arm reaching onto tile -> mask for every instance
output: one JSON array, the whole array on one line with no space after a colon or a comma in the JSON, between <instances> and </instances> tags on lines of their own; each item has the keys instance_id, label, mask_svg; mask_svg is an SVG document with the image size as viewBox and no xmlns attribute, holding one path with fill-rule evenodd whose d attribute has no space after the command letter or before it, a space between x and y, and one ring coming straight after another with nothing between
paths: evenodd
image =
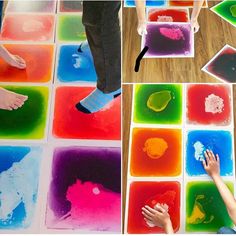
<instances>
[{"instance_id":1,"label":"arm reaching onto tile","mask_svg":"<svg viewBox=\"0 0 236 236\"><path fill-rule=\"evenodd\" d=\"M203 160L203 164L204 168L208 174L213 180L224 202L227 209L228 213L234 224L236 224L236 202L233 195L223 181L220 175L220 159L218 155L209 150L206 150L205 155L205 160Z\"/></svg>"},{"instance_id":2,"label":"arm reaching onto tile","mask_svg":"<svg viewBox=\"0 0 236 236\"><path fill-rule=\"evenodd\" d=\"M169 213L168 212L168 206L165 204L157 204L154 208L154 209L148 206L143 207L142 209L142 213L144 217L144 218L148 225L152 225L160 227L164 229L165 233L169 234L173 234L174 233L172 224Z\"/></svg>"},{"instance_id":3,"label":"arm reaching onto tile","mask_svg":"<svg viewBox=\"0 0 236 236\"><path fill-rule=\"evenodd\" d=\"M191 23L194 33L197 33L199 30L200 26L198 22L198 18L202 7L204 2L204 0L194 0L194 4L192 13L191 18Z\"/></svg>"},{"instance_id":4,"label":"arm reaching onto tile","mask_svg":"<svg viewBox=\"0 0 236 236\"><path fill-rule=\"evenodd\" d=\"M26 68L26 64L24 60L20 57L16 55L11 54L4 46L0 45L0 57L10 65L19 69L24 69Z\"/></svg>"},{"instance_id":5,"label":"arm reaching onto tile","mask_svg":"<svg viewBox=\"0 0 236 236\"><path fill-rule=\"evenodd\" d=\"M141 36L145 34L147 34L146 24L146 20L145 15L146 15L145 11L146 5L146 1L144 0L135 0L137 16L138 18L138 25L137 30L139 35Z\"/></svg>"}]
</instances>

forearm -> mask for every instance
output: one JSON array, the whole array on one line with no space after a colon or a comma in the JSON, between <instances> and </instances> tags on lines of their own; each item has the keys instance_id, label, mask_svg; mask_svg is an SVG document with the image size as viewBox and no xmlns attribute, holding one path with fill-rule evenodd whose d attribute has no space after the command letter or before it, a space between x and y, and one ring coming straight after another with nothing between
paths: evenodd
<instances>
[{"instance_id":1,"label":"forearm","mask_svg":"<svg viewBox=\"0 0 236 236\"><path fill-rule=\"evenodd\" d=\"M166 234L174 234L174 232L171 220L169 220L165 226L164 229Z\"/></svg>"},{"instance_id":2,"label":"forearm","mask_svg":"<svg viewBox=\"0 0 236 236\"><path fill-rule=\"evenodd\" d=\"M135 0L136 8L137 15L139 23L141 23L145 22L145 14L146 16L145 12L146 4L146 0Z\"/></svg>"},{"instance_id":3,"label":"forearm","mask_svg":"<svg viewBox=\"0 0 236 236\"><path fill-rule=\"evenodd\" d=\"M204 0L194 0L194 4L192 13L191 20L197 20L199 15L204 2Z\"/></svg>"},{"instance_id":4,"label":"forearm","mask_svg":"<svg viewBox=\"0 0 236 236\"><path fill-rule=\"evenodd\" d=\"M226 184L225 184L220 176L221 175L217 175L213 177L212 176L214 183L215 183L218 190L224 202L226 207L229 214L232 219L232 220L236 225L236 202L233 195L230 191Z\"/></svg>"}]
</instances>

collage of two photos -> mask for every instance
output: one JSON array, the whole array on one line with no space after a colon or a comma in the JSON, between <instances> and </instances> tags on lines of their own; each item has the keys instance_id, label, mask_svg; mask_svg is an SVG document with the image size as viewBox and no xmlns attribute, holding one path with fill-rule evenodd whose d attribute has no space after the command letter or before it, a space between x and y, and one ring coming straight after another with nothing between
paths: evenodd
<instances>
[{"instance_id":1,"label":"collage of two photos","mask_svg":"<svg viewBox=\"0 0 236 236\"><path fill-rule=\"evenodd\" d=\"M235 144L236 54L236 0L215 1L207 0L94 0L0 0L0 234L153 234L236 233L235 154Z\"/></svg>"}]
</instances>

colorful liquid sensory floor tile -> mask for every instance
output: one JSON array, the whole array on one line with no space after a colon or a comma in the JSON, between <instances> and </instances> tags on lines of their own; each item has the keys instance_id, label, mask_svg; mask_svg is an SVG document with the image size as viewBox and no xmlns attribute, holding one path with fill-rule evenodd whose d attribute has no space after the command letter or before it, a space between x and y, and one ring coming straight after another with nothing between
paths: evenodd
<instances>
[{"instance_id":1,"label":"colorful liquid sensory floor tile","mask_svg":"<svg viewBox=\"0 0 236 236\"><path fill-rule=\"evenodd\" d=\"M0 82L24 82L43 83L51 81L53 76L54 56L54 50L55 50L53 45L33 45L13 44L4 45L4 47L14 55L17 55L25 59L26 65L26 69L19 69L12 67L0 58Z\"/></svg>"},{"instance_id":2,"label":"colorful liquid sensory floor tile","mask_svg":"<svg viewBox=\"0 0 236 236\"><path fill-rule=\"evenodd\" d=\"M139 177L154 176L177 176L181 174L182 158L182 135L181 130L175 129L165 129L143 128L134 128L132 131L132 141L130 167L130 175ZM168 165L165 164L168 163Z\"/></svg>"},{"instance_id":3,"label":"colorful liquid sensory floor tile","mask_svg":"<svg viewBox=\"0 0 236 236\"><path fill-rule=\"evenodd\" d=\"M46 224L48 228L65 229L73 229L109 232L120 232L121 210L121 181L120 183L121 173L120 148L114 148L68 147L66 148L59 148L55 149L54 153L52 169L52 176L48 199L48 209L46 219Z\"/></svg>"},{"instance_id":4,"label":"colorful liquid sensory floor tile","mask_svg":"<svg viewBox=\"0 0 236 236\"><path fill-rule=\"evenodd\" d=\"M144 48L146 46L149 48L147 52L144 57L146 58L179 57L194 57L194 35L190 23L164 23L156 22L158 23L150 22L147 25L147 35L144 35L142 39L142 44L141 48Z\"/></svg>"},{"instance_id":5,"label":"colorful liquid sensory floor tile","mask_svg":"<svg viewBox=\"0 0 236 236\"><path fill-rule=\"evenodd\" d=\"M53 130L53 135L58 138L77 139L109 140L120 140L121 132L121 121L120 96L116 99L109 105L102 110L96 113L90 114L85 114L77 110L75 106L80 100L89 94L95 89L92 87L83 87L64 86L56 88L55 105L54 113Z\"/></svg>"},{"instance_id":6,"label":"colorful liquid sensory floor tile","mask_svg":"<svg viewBox=\"0 0 236 236\"><path fill-rule=\"evenodd\" d=\"M7 6L6 13L24 13L28 12L33 13L31 12L40 13L55 13L56 11L56 5L57 1L55 0L49 0L45 1L35 0L34 1L28 0L20 0L22 1L16 0L13 0L9 1Z\"/></svg>"},{"instance_id":7,"label":"colorful liquid sensory floor tile","mask_svg":"<svg viewBox=\"0 0 236 236\"><path fill-rule=\"evenodd\" d=\"M227 211L224 203L215 185L213 182L203 181L197 182L189 182L186 187L186 193L187 191L186 200L186 232L212 232L216 233L222 226L228 227L232 227L233 225L232 221L231 221ZM233 182L227 182L226 184L232 193L234 192Z\"/></svg>"},{"instance_id":8,"label":"colorful liquid sensory floor tile","mask_svg":"<svg viewBox=\"0 0 236 236\"><path fill-rule=\"evenodd\" d=\"M215 6L211 8L211 10L223 19L230 23L231 24L236 27L236 1L232 0L224 0Z\"/></svg>"},{"instance_id":9,"label":"colorful liquid sensory floor tile","mask_svg":"<svg viewBox=\"0 0 236 236\"><path fill-rule=\"evenodd\" d=\"M167 9L160 9L152 8L148 10L147 9L148 21L153 22L189 22L189 13L188 9Z\"/></svg>"},{"instance_id":10,"label":"colorful liquid sensory floor tile","mask_svg":"<svg viewBox=\"0 0 236 236\"><path fill-rule=\"evenodd\" d=\"M204 152L208 149L219 155L220 159L220 172L221 176L233 176L233 168L234 164L233 159L234 155L233 150L233 136L231 131L218 130L190 130L187 132L186 149L186 171L189 176L194 176L207 175L204 169L202 164L202 160L204 160Z\"/></svg>"},{"instance_id":11,"label":"colorful liquid sensory floor tile","mask_svg":"<svg viewBox=\"0 0 236 236\"><path fill-rule=\"evenodd\" d=\"M40 165L42 154L42 150L40 147L8 146L0 146L0 194L0 230L4 230L9 229L13 230L29 228L34 220L35 212L36 205L38 197L38 187L40 171Z\"/></svg>"},{"instance_id":12,"label":"colorful liquid sensory floor tile","mask_svg":"<svg viewBox=\"0 0 236 236\"><path fill-rule=\"evenodd\" d=\"M236 49L228 45L226 45L207 63L202 69L203 71L209 74L219 80L224 82L235 83L236 81Z\"/></svg>"},{"instance_id":13,"label":"colorful liquid sensory floor tile","mask_svg":"<svg viewBox=\"0 0 236 236\"><path fill-rule=\"evenodd\" d=\"M135 86L133 108L133 121L136 123L159 124L182 124L182 85L172 85L144 84L140 84Z\"/></svg>"},{"instance_id":14,"label":"colorful liquid sensory floor tile","mask_svg":"<svg viewBox=\"0 0 236 236\"><path fill-rule=\"evenodd\" d=\"M42 42L48 42L48 41L52 42L54 39L54 31L55 17L52 15L47 15L19 14L13 15L15 14L7 14L4 18L2 25L1 34L0 40L5 41L19 41Z\"/></svg>"},{"instance_id":15,"label":"colorful liquid sensory floor tile","mask_svg":"<svg viewBox=\"0 0 236 236\"><path fill-rule=\"evenodd\" d=\"M0 139L23 139L37 140L46 138L47 122L48 114L49 92L48 87L38 86L4 86L4 88L13 92L28 96L28 100L26 101L23 107L17 110L9 111L4 110L0 110Z\"/></svg>"},{"instance_id":16,"label":"colorful liquid sensory floor tile","mask_svg":"<svg viewBox=\"0 0 236 236\"><path fill-rule=\"evenodd\" d=\"M227 126L231 124L232 120L232 99L231 88L230 86L221 84L222 85L193 84L195 85L187 85L187 95L186 99L187 105L187 124L202 125Z\"/></svg>"},{"instance_id":17,"label":"colorful liquid sensory floor tile","mask_svg":"<svg viewBox=\"0 0 236 236\"><path fill-rule=\"evenodd\" d=\"M62 45L59 49L57 68L57 79L61 82L94 82L94 84L97 80L97 77L95 69L92 55L88 45L86 42L84 42L79 44L73 45Z\"/></svg>"},{"instance_id":18,"label":"colorful liquid sensory floor tile","mask_svg":"<svg viewBox=\"0 0 236 236\"><path fill-rule=\"evenodd\" d=\"M58 41L69 42L80 42L86 40L86 36L84 27L82 23L82 15L74 14L67 14L69 15L64 14L58 16L58 20L57 27L58 27L57 32L57 39Z\"/></svg>"},{"instance_id":19,"label":"colorful liquid sensory floor tile","mask_svg":"<svg viewBox=\"0 0 236 236\"><path fill-rule=\"evenodd\" d=\"M158 203L164 203L168 204L170 217L172 222L174 231L177 232L180 225L180 183L168 181L164 182L153 182L149 181L145 182L141 181L135 181L130 183L129 194L128 223L127 228L127 232L131 234L145 234L150 233L154 234L159 233L164 233L163 228L157 227L152 226L154 225L148 225L144 220L141 209L146 205L153 207Z\"/></svg>"}]
</instances>

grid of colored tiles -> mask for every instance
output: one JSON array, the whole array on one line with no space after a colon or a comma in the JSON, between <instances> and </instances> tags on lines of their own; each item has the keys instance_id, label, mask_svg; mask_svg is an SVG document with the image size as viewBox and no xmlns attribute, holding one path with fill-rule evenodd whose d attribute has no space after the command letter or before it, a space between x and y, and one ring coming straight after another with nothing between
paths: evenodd
<instances>
[{"instance_id":1,"label":"grid of colored tiles","mask_svg":"<svg viewBox=\"0 0 236 236\"><path fill-rule=\"evenodd\" d=\"M8 82L2 86L10 91L29 96L22 108L12 111L1 110L0 140L13 140L12 146L0 146L0 231L11 230L37 233L41 230L49 232L53 231L70 232L77 230L85 232L111 232L116 233L121 231L121 154L119 142L121 133L120 98L118 98L111 104L100 112L87 116L75 109L76 103L90 93L95 87L96 75L90 50L87 44L83 27L81 13L67 14L71 12L81 12L81 1L61 1L59 5L58 0L40 1L26 1L21 1L20 6L18 1L8 1L7 11L3 23L1 40L6 42L4 46L12 53L21 57L26 61L26 69L20 70L9 66L0 59L0 82ZM45 182L46 175L51 176L49 189L44 192L38 192L41 179ZM57 47L58 61L54 59L56 48L55 42L56 38L66 42ZM57 77L61 86L54 85L52 77L54 69L57 69ZM49 118L54 119L52 123L53 129L48 136L49 126ZM48 169L43 163L41 170L40 159L47 160ZM15 146L14 141L21 141L23 146ZM42 206L43 200L47 206L46 213ZM61 14L56 14L55 8L56 4ZM56 91L51 104L52 90ZM70 87L62 86L66 82L70 82ZM81 87L84 82L94 83ZM36 146L29 146L28 142L34 142ZM80 147L82 138L85 147ZM103 146L94 148L94 143ZM48 196L38 197L49 192ZM54 27L57 31L54 38ZM57 180L58 172L61 178ZM66 122L61 121L63 116ZM65 184L64 179L69 181ZM65 147L66 142L69 146Z\"/></svg>"},{"instance_id":2,"label":"grid of colored tiles","mask_svg":"<svg viewBox=\"0 0 236 236\"><path fill-rule=\"evenodd\" d=\"M232 99L233 101L232 86L223 84L211 85L192 84L186 86L186 100L187 120L185 136L185 180L186 184L185 189L186 212L185 225L185 230L187 233L194 232L212 232L216 233L222 226L233 226L222 199L214 183L211 181L203 167L202 162L204 158L204 152L208 149L219 155L220 159L220 174L222 178L228 181L227 185L232 193L234 193L233 183L235 174L234 169L235 158L234 153L234 129L232 120L233 106ZM220 214L218 209L221 209Z\"/></svg>"},{"instance_id":3,"label":"grid of colored tiles","mask_svg":"<svg viewBox=\"0 0 236 236\"><path fill-rule=\"evenodd\" d=\"M169 207L169 211L175 232L216 232L223 224L219 222L224 222L227 227L233 225L224 207L224 214L219 214L214 204L224 205L216 188L207 175L201 161L204 157L204 150L209 149L220 155L221 161L220 175L228 180L227 184L232 192L234 192L233 186L234 176L234 129L232 120L233 108L233 102L232 86L223 84L204 85L200 84L183 85L173 84L139 84L133 86L133 95L132 118L130 132L127 202L125 229L126 233L161 233L163 229L147 224L144 220L140 209L149 203L152 208L158 203L166 203ZM179 196L182 191L172 190L174 185L183 190L183 197ZM175 202L176 197L183 199L179 203ZM175 106L175 112L171 112L171 106ZM180 207L183 203L187 208ZM182 116L188 118L182 120ZM184 167L182 171L182 162Z\"/></svg>"}]
</instances>

